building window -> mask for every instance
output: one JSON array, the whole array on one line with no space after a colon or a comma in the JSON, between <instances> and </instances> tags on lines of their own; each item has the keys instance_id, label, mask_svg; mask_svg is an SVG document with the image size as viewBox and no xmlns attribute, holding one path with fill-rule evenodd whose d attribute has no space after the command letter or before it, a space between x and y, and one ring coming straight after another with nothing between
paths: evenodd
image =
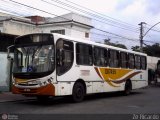
<instances>
[{"instance_id":1,"label":"building window","mask_svg":"<svg viewBox=\"0 0 160 120\"><path fill-rule=\"evenodd\" d=\"M85 38L89 38L89 33L87 32L85 32Z\"/></svg>"},{"instance_id":2,"label":"building window","mask_svg":"<svg viewBox=\"0 0 160 120\"><path fill-rule=\"evenodd\" d=\"M76 60L78 65L92 65L93 64L92 51L92 47L93 46L84 44L78 43L76 45L76 57L77 55Z\"/></svg>"},{"instance_id":3,"label":"building window","mask_svg":"<svg viewBox=\"0 0 160 120\"><path fill-rule=\"evenodd\" d=\"M58 33L64 35L65 35L65 30L63 29L61 30L51 30L51 33Z\"/></svg>"}]
</instances>

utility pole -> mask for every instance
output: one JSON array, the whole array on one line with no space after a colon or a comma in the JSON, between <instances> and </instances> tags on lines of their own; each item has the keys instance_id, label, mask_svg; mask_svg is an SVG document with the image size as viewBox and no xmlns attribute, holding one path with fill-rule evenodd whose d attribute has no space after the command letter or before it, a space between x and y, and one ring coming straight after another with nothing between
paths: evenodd
<instances>
[{"instance_id":1,"label":"utility pole","mask_svg":"<svg viewBox=\"0 0 160 120\"><path fill-rule=\"evenodd\" d=\"M140 25L140 52L143 52L143 36L144 38L143 34L144 30L144 26L143 25L147 23L144 22L139 23L141 24L137 24Z\"/></svg>"}]
</instances>

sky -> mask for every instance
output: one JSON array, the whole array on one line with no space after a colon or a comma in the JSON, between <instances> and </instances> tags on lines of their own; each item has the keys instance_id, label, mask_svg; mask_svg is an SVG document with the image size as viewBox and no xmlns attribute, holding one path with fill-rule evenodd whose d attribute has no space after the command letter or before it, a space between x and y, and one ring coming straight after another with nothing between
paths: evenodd
<instances>
[{"instance_id":1,"label":"sky","mask_svg":"<svg viewBox=\"0 0 160 120\"><path fill-rule=\"evenodd\" d=\"M114 42L124 44L130 48L131 48L131 46L139 45L139 41L140 27L138 24L141 22L145 22L144 29L144 33L155 24L159 22L160 22L160 1L158 0L12 0L15 1L25 4L44 11L47 11L48 13L41 12L41 11L26 7L12 2L8 0L0 0L0 11L7 11L17 15L23 16L34 15L39 15L47 17L56 17L53 15L61 15L67 13L71 11L79 13L92 18L92 25L96 28L97 28L114 34L111 34L105 32L101 32L96 30L91 30L93 31L104 35L93 35L92 37L93 41L102 42L103 44L103 39L111 39L111 42ZM151 30L144 37L144 42L148 45L156 43L160 43L160 33L159 35L160 29L160 24L158 24ZM85 8L85 11L89 12L92 14L85 13L81 11L77 10L76 10L71 7L64 6L64 3L69 4L75 7L79 7L80 9ZM120 37L115 35L118 35L128 38L130 39L128 39L120 38ZM97 17L98 14L101 17ZM93 18L93 13L96 17L94 16Z\"/></svg>"}]
</instances>

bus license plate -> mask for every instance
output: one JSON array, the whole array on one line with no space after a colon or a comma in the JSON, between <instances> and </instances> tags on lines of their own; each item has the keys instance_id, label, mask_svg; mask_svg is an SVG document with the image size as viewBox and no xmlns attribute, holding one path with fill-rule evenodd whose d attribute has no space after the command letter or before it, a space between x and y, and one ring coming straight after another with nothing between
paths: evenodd
<instances>
[{"instance_id":1,"label":"bus license plate","mask_svg":"<svg viewBox=\"0 0 160 120\"><path fill-rule=\"evenodd\" d=\"M29 89L24 89L25 93L26 92L32 91Z\"/></svg>"}]
</instances>

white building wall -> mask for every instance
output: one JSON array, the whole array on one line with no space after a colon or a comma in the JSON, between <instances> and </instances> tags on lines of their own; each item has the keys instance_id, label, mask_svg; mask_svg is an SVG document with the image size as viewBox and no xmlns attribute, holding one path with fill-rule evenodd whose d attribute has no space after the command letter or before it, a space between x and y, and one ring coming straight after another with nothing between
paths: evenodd
<instances>
[{"instance_id":1,"label":"white building wall","mask_svg":"<svg viewBox=\"0 0 160 120\"><path fill-rule=\"evenodd\" d=\"M62 15L61 17L49 18L47 22L60 22L60 20L63 23L56 23L41 25L36 26L38 25L30 24L32 23L30 19L26 18L15 18L14 16L13 21L11 17L10 19L12 20L5 20L1 23L0 24L0 28L1 32L9 34L20 35L28 34L33 33L42 33L40 32L46 33L50 33L52 29L53 30L60 30L65 29L65 35L72 36L70 37L75 37L89 40L90 39L90 35L89 38L85 38L85 32L90 32L90 28L92 27L86 26L85 25L91 25L91 19L87 17L77 14L73 13L69 13L69 14ZM71 23L72 22L66 23L65 21L67 21L68 20L72 20L80 23L76 23L75 22ZM1 16L2 18L0 19L4 19L3 16ZM84 25L78 24L81 23L84 24ZM66 18L68 19L63 19ZM63 22L64 21L64 23Z\"/></svg>"},{"instance_id":2,"label":"white building wall","mask_svg":"<svg viewBox=\"0 0 160 120\"><path fill-rule=\"evenodd\" d=\"M65 32L65 35L73 37L78 38L89 40L90 40L90 35L89 38L85 38L85 33L88 32L89 34L90 30L89 29L78 26L72 25L72 28L70 24L65 24L67 25L44 25L39 27L39 31L40 31L44 33L49 33L53 30L63 30L64 28Z\"/></svg>"},{"instance_id":3,"label":"white building wall","mask_svg":"<svg viewBox=\"0 0 160 120\"><path fill-rule=\"evenodd\" d=\"M48 18L47 21L48 22L54 22L67 21L74 20L74 21L89 25L93 24L91 22L91 18L85 16L75 13L70 13L60 16L52 18Z\"/></svg>"},{"instance_id":4,"label":"white building wall","mask_svg":"<svg viewBox=\"0 0 160 120\"><path fill-rule=\"evenodd\" d=\"M8 60L7 59L7 53L1 52L0 53L0 91L8 91L9 89L9 78L10 64Z\"/></svg>"},{"instance_id":5,"label":"white building wall","mask_svg":"<svg viewBox=\"0 0 160 120\"><path fill-rule=\"evenodd\" d=\"M85 16L75 13L69 13L61 16L70 20L75 20L73 21L79 22L84 24L91 25L91 18Z\"/></svg>"},{"instance_id":6,"label":"white building wall","mask_svg":"<svg viewBox=\"0 0 160 120\"><path fill-rule=\"evenodd\" d=\"M39 29L42 33L51 33L52 30L65 30L65 35L71 36L71 30L69 25L62 25L64 26L60 25L42 25L44 26L40 26Z\"/></svg>"},{"instance_id":7,"label":"white building wall","mask_svg":"<svg viewBox=\"0 0 160 120\"><path fill-rule=\"evenodd\" d=\"M36 27L35 26L35 25L25 23L21 22L13 21L9 20L11 21L4 21L3 26L3 32L8 34L21 35L27 34L40 32L38 28Z\"/></svg>"},{"instance_id":8,"label":"white building wall","mask_svg":"<svg viewBox=\"0 0 160 120\"><path fill-rule=\"evenodd\" d=\"M83 39L90 40L90 30L82 27L76 26L74 25L71 30L71 36L74 37ZM85 37L85 33L89 33L89 37L87 38Z\"/></svg>"}]
</instances>

